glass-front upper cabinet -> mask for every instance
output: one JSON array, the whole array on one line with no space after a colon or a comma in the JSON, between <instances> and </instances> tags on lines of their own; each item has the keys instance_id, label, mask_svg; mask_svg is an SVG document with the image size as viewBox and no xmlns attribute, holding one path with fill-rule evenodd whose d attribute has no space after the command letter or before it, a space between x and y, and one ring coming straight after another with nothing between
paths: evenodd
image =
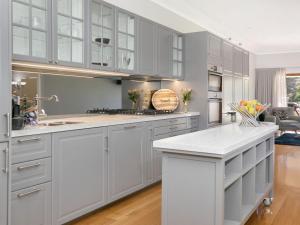
<instances>
[{"instance_id":1,"label":"glass-front upper cabinet","mask_svg":"<svg viewBox=\"0 0 300 225\"><path fill-rule=\"evenodd\" d=\"M126 72L134 72L136 69L136 34L136 20L135 16L126 12L122 10L118 10L117 13L117 64L118 70Z\"/></svg>"},{"instance_id":2,"label":"glass-front upper cabinet","mask_svg":"<svg viewBox=\"0 0 300 225\"><path fill-rule=\"evenodd\" d=\"M183 37L177 34L173 34L173 43L172 52L173 58L172 63L173 67L172 72L173 70L173 77L181 78L183 75Z\"/></svg>"},{"instance_id":3,"label":"glass-front upper cabinet","mask_svg":"<svg viewBox=\"0 0 300 225\"><path fill-rule=\"evenodd\" d=\"M51 30L49 24L51 17L51 0L12 0L12 31L13 59L22 60L34 61L41 62L47 62L51 59L50 44Z\"/></svg>"},{"instance_id":4,"label":"glass-front upper cabinet","mask_svg":"<svg viewBox=\"0 0 300 225\"><path fill-rule=\"evenodd\" d=\"M99 0L93 0L90 7L91 9L91 38L90 51L91 55L90 58L91 68L95 69L108 70L114 70L114 39L115 35L114 28L114 7L104 3Z\"/></svg>"},{"instance_id":5,"label":"glass-front upper cabinet","mask_svg":"<svg viewBox=\"0 0 300 225\"><path fill-rule=\"evenodd\" d=\"M85 18L84 20L85 12L85 7L84 0L54 0L54 11L53 15L54 27L54 36L53 34L54 42L54 60L55 64L60 64L70 66L77 66L84 67L86 62L85 51L85 40L86 42L85 33Z\"/></svg>"}]
</instances>

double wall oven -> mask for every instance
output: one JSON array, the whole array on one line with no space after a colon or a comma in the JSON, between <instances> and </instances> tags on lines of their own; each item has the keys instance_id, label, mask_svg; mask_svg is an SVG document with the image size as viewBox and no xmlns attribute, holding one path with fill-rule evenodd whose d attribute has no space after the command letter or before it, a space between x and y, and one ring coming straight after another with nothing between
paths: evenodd
<instances>
[{"instance_id":1,"label":"double wall oven","mask_svg":"<svg viewBox=\"0 0 300 225\"><path fill-rule=\"evenodd\" d=\"M210 127L220 125L222 122L222 82L223 72L222 67L213 65L209 65L208 68L208 126Z\"/></svg>"}]
</instances>

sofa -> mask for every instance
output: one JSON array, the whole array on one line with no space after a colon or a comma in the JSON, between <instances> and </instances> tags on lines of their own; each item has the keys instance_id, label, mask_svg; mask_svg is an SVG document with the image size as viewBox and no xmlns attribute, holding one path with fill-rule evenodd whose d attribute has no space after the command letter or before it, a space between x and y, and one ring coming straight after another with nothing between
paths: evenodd
<instances>
[{"instance_id":1,"label":"sofa","mask_svg":"<svg viewBox=\"0 0 300 225\"><path fill-rule=\"evenodd\" d=\"M272 107L267 110L266 116L266 120L270 120L271 117L275 118L276 123L279 127L279 130L282 132L289 131L293 131L297 133L298 130L300 130L300 117L296 112L294 107Z\"/></svg>"}]
</instances>

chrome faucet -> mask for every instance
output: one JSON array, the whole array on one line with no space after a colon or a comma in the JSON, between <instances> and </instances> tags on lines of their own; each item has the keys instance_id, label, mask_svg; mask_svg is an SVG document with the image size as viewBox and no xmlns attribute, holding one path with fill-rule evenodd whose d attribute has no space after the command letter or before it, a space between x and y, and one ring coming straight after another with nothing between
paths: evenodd
<instances>
[{"instance_id":1,"label":"chrome faucet","mask_svg":"<svg viewBox=\"0 0 300 225\"><path fill-rule=\"evenodd\" d=\"M57 95L52 95L49 97L39 97L37 94L35 98L34 98L37 102L42 100L49 101L55 100L55 102L59 102L59 99Z\"/></svg>"},{"instance_id":2,"label":"chrome faucet","mask_svg":"<svg viewBox=\"0 0 300 225\"><path fill-rule=\"evenodd\" d=\"M39 102L44 101L50 101L54 100L54 102L59 102L59 99L57 95L52 95L49 97L39 97L37 94L34 98L34 99L36 102L37 109L41 108L40 107L40 106ZM46 111L43 109L39 110L37 110L37 120L39 120L39 118L43 117L47 117Z\"/></svg>"}]
</instances>

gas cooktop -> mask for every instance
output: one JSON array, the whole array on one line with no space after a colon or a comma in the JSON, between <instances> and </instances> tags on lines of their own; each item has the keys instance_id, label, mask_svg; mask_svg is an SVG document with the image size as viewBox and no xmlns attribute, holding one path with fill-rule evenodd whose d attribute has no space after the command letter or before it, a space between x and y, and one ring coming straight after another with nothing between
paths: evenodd
<instances>
[{"instance_id":1,"label":"gas cooktop","mask_svg":"<svg viewBox=\"0 0 300 225\"><path fill-rule=\"evenodd\" d=\"M165 110L145 109L143 110L127 109L111 109L105 108L99 109L101 108L96 108L88 110L87 109L87 113L92 114L102 114L115 115L119 114L126 115L156 115L169 114L173 113L173 111Z\"/></svg>"}]
</instances>

